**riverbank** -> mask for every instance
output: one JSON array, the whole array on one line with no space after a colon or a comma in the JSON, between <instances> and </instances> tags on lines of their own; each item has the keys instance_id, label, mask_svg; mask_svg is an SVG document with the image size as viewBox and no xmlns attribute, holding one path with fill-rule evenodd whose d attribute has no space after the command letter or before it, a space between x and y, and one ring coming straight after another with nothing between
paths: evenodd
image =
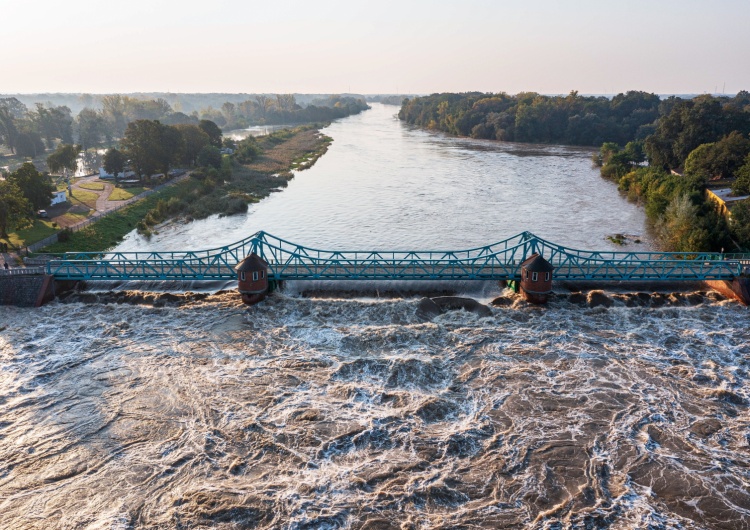
<instances>
[{"instance_id":1,"label":"riverbank","mask_svg":"<svg viewBox=\"0 0 750 530\"><path fill-rule=\"evenodd\" d=\"M258 202L273 192L285 187L294 176L293 172L308 169L327 151L332 139L320 133L318 126L304 126L289 130L283 130L257 139L260 153L251 163L243 165L228 157L220 173L199 173L100 220L83 230L70 234L66 241L61 241L44 248L43 253L60 253L70 251L104 251L118 244L133 228L146 235L151 235L159 224L169 220L188 222L215 214L230 215L246 212L248 203Z\"/></svg>"}]
</instances>

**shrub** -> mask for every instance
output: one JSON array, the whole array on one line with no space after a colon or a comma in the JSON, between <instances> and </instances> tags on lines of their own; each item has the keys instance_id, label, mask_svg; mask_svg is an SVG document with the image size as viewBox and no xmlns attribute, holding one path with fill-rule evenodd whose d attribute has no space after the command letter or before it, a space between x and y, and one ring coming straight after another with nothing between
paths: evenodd
<instances>
[{"instance_id":1,"label":"shrub","mask_svg":"<svg viewBox=\"0 0 750 530\"><path fill-rule=\"evenodd\" d=\"M66 242L70 239L73 232L68 228L65 228L59 232L58 235L58 242Z\"/></svg>"}]
</instances>

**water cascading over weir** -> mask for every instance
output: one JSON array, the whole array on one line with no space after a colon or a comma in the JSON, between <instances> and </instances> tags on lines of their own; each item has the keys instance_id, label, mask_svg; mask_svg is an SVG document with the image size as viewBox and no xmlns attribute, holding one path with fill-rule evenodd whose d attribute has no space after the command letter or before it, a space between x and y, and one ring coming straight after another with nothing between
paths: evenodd
<instances>
[{"instance_id":1,"label":"water cascading over weir","mask_svg":"<svg viewBox=\"0 0 750 530\"><path fill-rule=\"evenodd\" d=\"M185 281L239 280L243 299L250 303L262 299L268 289L285 280L430 280L431 281L482 280L511 282L513 286L519 286L528 298L544 301L545 290L539 290L540 285L549 292L552 279L589 282L712 282L712 288L723 285L746 303L749 303L748 274L750 272L750 254L581 251L543 240L528 231L490 245L462 250L318 250L259 232L234 244L202 251L70 253L48 260L45 272L59 281ZM527 296L533 283L536 297ZM524 262L537 262L524 270Z\"/></svg>"}]
</instances>

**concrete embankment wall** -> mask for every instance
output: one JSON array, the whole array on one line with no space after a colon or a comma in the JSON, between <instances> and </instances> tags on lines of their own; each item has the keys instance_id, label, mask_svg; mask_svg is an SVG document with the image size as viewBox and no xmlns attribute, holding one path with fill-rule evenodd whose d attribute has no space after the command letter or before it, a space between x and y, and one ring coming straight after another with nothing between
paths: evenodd
<instances>
[{"instance_id":1,"label":"concrete embankment wall","mask_svg":"<svg viewBox=\"0 0 750 530\"><path fill-rule=\"evenodd\" d=\"M48 301L54 299L55 293L55 283L52 276L41 274L0 275L0 305L8 305L20 307L38 307Z\"/></svg>"}]
</instances>

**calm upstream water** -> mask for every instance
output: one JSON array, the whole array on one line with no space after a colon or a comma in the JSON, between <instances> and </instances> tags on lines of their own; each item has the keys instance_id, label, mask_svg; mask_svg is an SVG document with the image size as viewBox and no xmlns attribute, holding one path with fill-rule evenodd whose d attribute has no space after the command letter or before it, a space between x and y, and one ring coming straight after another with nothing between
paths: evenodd
<instances>
[{"instance_id":1,"label":"calm upstream water","mask_svg":"<svg viewBox=\"0 0 750 530\"><path fill-rule=\"evenodd\" d=\"M377 529L606 529L681 530L750 528L750 317L747 307L696 288L674 293L557 292L546 307L535 307L496 286L497 305L473 312L462 310L427 313L419 297L369 298L297 296L287 289L248 309L233 292L176 294L128 291L76 293L38 309L0 308L0 529ZM334 124L327 130L335 144L312 170L298 174L287 189L252 208L248 215L169 227L147 244L155 248L203 248L231 242L260 229L318 246L463 247L490 242L525 229L567 245L606 248L608 233L643 234L643 216L590 168L587 150L495 144L448 138L402 127L392 116L396 107L375 106L373 110ZM122 249L146 244L132 236Z\"/></svg>"},{"instance_id":2,"label":"calm upstream water","mask_svg":"<svg viewBox=\"0 0 750 530\"><path fill-rule=\"evenodd\" d=\"M117 250L156 249L200 249L231 243L263 230L288 240L319 248L344 249L459 249L492 243L528 230L546 239L578 248L621 249L605 238L616 233L637 235L647 242L643 212L618 194L616 185L601 178L590 162L592 149L501 143L454 138L405 126L396 118L397 107L373 103L373 109L334 123L323 131L335 140L328 151L311 169L298 173L285 190L251 207L246 215L223 218L214 217L185 225L171 225L148 241L133 232ZM648 248L646 243L627 248Z\"/></svg>"}]
</instances>

